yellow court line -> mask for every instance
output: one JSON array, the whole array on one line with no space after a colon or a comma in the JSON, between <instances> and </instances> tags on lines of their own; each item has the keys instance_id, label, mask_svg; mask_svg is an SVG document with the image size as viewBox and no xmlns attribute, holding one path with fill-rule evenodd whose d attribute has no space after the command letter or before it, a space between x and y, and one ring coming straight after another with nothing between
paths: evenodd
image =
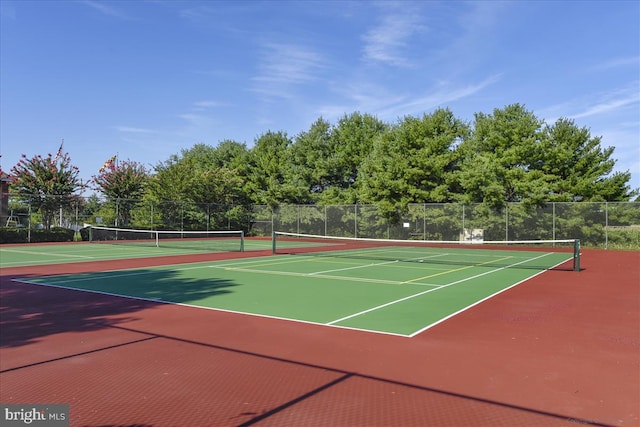
<instances>
[{"instance_id":1,"label":"yellow court line","mask_svg":"<svg viewBox=\"0 0 640 427\"><path fill-rule=\"evenodd\" d=\"M302 277L314 279L324 279L371 283L386 284L402 284L402 282L387 280L342 276L317 274L281 271L265 270L258 270L241 267L237 268L216 266L209 266L212 268L219 268L228 271L276 275ZM441 286L437 285L422 284L420 285L435 286Z\"/></svg>"},{"instance_id":2,"label":"yellow court line","mask_svg":"<svg viewBox=\"0 0 640 427\"><path fill-rule=\"evenodd\" d=\"M256 264L253 264L253 262L242 262L234 264L234 263L223 265L211 265L211 267L217 268L232 269L230 270L238 269L235 265L245 265L249 266L253 268L258 267L269 266L283 264L288 264L306 261L309 260L301 259L290 259L286 260L277 262L264 262ZM255 261L258 262L260 261ZM239 267L242 268L244 267Z\"/></svg>"},{"instance_id":3,"label":"yellow court line","mask_svg":"<svg viewBox=\"0 0 640 427\"><path fill-rule=\"evenodd\" d=\"M359 265L361 264L356 262L342 261L336 260L332 258L324 258L326 259L304 257L298 258L289 258L287 255L287 260L267 262L261 262L258 260L252 261L248 261L233 263L224 263L221 265L214 265L211 267L222 268L229 268L233 269L238 265L245 265L253 267L259 267L276 265L285 264L289 264L302 262L327 263L336 264L355 265Z\"/></svg>"},{"instance_id":4,"label":"yellow court line","mask_svg":"<svg viewBox=\"0 0 640 427\"><path fill-rule=\"evenodd\" d=\"M457 269L444 271L439 273L433 274L402 282L399 283L403 284L409 283L425 279L430 278L459 271L491 263L506 260L514 257L508 256L502 258L484 262L483 263L462 267Z\"/></svg>"},{"instance_id":5,"label":"yellow court line","mask_svg":"<svg viewBox=\"0 0 640 427\"><path fill-rule=\"evenodd\" d=\"M57 257L61 257L84 258L89 258L91 259L95 257L83 255L77 255L70 253L52 253L46 252L28 251L11 249L1 248L0 253L5 252L22 254L29 255L39 255Z\"/></svg>"}]
</instances>

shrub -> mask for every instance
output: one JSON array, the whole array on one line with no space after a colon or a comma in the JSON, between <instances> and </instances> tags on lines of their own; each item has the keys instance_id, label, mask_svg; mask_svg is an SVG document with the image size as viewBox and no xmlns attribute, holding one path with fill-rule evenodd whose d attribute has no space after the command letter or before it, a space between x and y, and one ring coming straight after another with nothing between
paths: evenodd
<instances>
[{"instance_id":1,"label":"shrub","mask_svg":"<svg viewBox=\"0 0 640 427\"><path fill-rule=\"evenodd\" d=\"M75 230L57 227L54 227L48 230L40 229L30 230L30 243L51 242L70 242L74 240ZM0 243L29 243L29 230L24 228L0 227Z\"/></svg>"}]
</instances>

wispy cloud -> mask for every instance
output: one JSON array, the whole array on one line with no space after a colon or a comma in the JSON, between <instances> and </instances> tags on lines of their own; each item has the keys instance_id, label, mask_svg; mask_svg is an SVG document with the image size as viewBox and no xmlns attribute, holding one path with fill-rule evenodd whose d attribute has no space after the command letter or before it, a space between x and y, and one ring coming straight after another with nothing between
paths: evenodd
<instances>
[{"instance_id":1,"label":"wispy cloud","mask_svg":"<svg viewBox=\"0 0 640 427\"><path fill-rule=\"evenodd\" d=\"M564 102L548 106L537 111L549 123L555 122L558 118L563 117L574 119L603 115L635 107L638 111L640 100L639 82L635 82L625 87L616 89L611 91L568 100Z\"/></svg>"},{"instance_id":2,"label":"wispy cloud","mask_svg":"<svg viewBox=\"0 0 640 427\"><path fill-rule=\"evenodd\" d=\"M121 10L117 8L113 7L113 2L109 3L92 0L83 0L81 3L90 7L104 15L114 17L120 19L128 20L133 19Z\"/></svg>"},{"instance_id":3,"label":"wispy cloud","mask_svg":"<svg viewBox=\"0 0 640 427\"><path fill-rule=\"evenodd\" d=\"M223 107L228 106L231 104L225 102L221 102L212 100L204 100L200 101L194 102L193 106L197 109L200 110L205 109Z\"/></svg>"},{"instance_id":4,"label":"wispy cloud","mask_svg":"<svg viewBox=\"0 0 640 427\"><path fill-rule=\"evenodd\" d=\"M179 14L180 18L192 21L199 22L209 19L214 11L211 7L203 6L194 6L196 7L187 8L180 10Z\"/></svg>"},{"instance_id":5,"label":"wispy cloud","mask_svg":"<svg viewBox=\"0 0 640 427\"><path fill-rule=\"evenodd\" d=\"M477 83L457 84L443 82L426 93L412 95L400 94L386 88L362 82L351 86L342 86L343 92L351 100L341 104L330 104L319 106L314 110L331 121L351 111L359 111L373 114L383 120L395 120L400 117L425 113L440 107L449 107L451 103L470 97L499 81L503 75L497 73Z\"/></svg>"},{"instance_id":6,"label":"wispy cloud","mask_svg":"<svg viewBox=\"0 0 640 427\"><path fill-rule=\"evenodd\" d=\"M319 53L308 47L293 44L277 43L265 43L262 47L262 52L258 69L259 73L252 80L252 91L271 96L284 97L290 97L287 88L292 86L311 82L317 80L320 72L326 68L325 58Z\"/></svg>"},{"instance_id":7,"label":"wispy cloud","mask_svg":"<svg viewBox=\"0 0 640 427\"><path fill-rule=\"evenodd\" d=\"M427 28L421 23L419 15L410 11L402 13L391 13L387 15L383 15L379 24L367 32L362 38L365 43L363 50L363 56L366 62L376 62L399 67L407 67L412 65L410 60L407 56L407 46L412 36L417 33L423 31Z\"/></svg>"},{"instance_id":8,"label":"wispy cloud","mask_svg":"<svg viewBox=\"0 0 640 427\"><path fill-rule=\"evenodd\" d=\"M622 122L613 127L611 123L607 123L604 128L592 129L591 136L602 136L602 147L614 147L614 153L612 157L616 160L616 165L614 171L622 172L629 171L632 173L632 182L629 183L632 187L636 186L640 187L640 182L637 178L637 175L640 170L640 145L638 145L638 138L640 127L640 123L637 121L633 122Z\"/></svg>"},{"instance_id":9,"label":"wispy cloud","mask_svg":"<svg viewBox=\"0 0 640 427\"><path fill-rule=\"evenodd\" d=\"M621 67L632 66L640 67L640 56L634 56L632 57L613 58L598 64L592 67L593 70L599 71L612 69Z\"/></svg>"},{"instance_id":10,"label":"wispy cloud","mask_svg":"<svg viewBox=\"0 0 640 427\"><path fill-rule=\"evenodd\" d=\"M184 113L186 114L181 114L177 116L190 124L194 124L197 125L205 123L207 123L209 119L206 116L198 114L190 113Z\"/></svg>"},{"instance_id":11,"label":"wispy cloud","mask_svg":"<svg viewBox=\"0 0 640 427\"><path fill-rule=\"evenodd\" d=\"M115 129L120 132L124 133L135 134L151 134L158 133L158 131L151 129L123 126L116 126Z\"/></svg>"},{"instance_id":12,"label":"wispy cloud","mask_svg":"<svg viewBox=\"0 0 640 427\"><path fill-rule=\"evenodd\" d=\"M389 106L386 110L381 111L380 114L385 117L396 116L429 111L439 107L446 107L451 103L472 96L499 81L502 74L495 74L477 83L470 83L458 86L446 83L442 84L435 90L423 96L408 99L398 104Z\"/></svg>"},{"instance_id":13,"label":"wispy cloud","mask_svg":"<svg viewBox=\"0 0 640 427\"><path fill-rule=\"evenodd\" d=\"M624 87L609 91L585 96L549 106L536 112L550 125L562 116L571 119L579 119L588 118L590 132L592 136L602 136L602 147L615 147L616 171L632 171L632 186L638 186L638 171L640 171L640 148L638 141L640 126L638 111L640 111L640 92L638 88L639 83L637 81Z\"/></svg>"},{"instance_id":14,"label":"wispy cloud","mask_svg":"<svg viewBox=\"0 0 640 427\"><path fill-rule=\"evenodd\" d=\"M622 97L618 97L610 99L604 99L598 103L590 106L585 110L576 114L571 115L572 118L580 118L609 113L634 104L638 103L640 99L638 93L634 94L630 94Z\"/></svg>"}]
</instances>

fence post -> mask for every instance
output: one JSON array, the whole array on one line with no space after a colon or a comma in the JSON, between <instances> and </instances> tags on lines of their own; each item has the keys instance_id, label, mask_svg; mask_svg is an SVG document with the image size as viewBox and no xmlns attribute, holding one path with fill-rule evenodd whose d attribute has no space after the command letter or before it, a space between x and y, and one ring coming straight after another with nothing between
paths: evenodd
<instances>
[{"instance_id":1,"label":"fence post","mask_svg":"<svg viewBox=\"0 0 640 427\"><path fill-rule=\"evenodd\" d=\"M505 241L509 241L509 205L507 201L505 209Z\"/></svg>"},{"instance_id":2,"label":"fence post","mask_svg":"<svg viewBox=\"0 0 640 427\"><path fill-rule=\"evenodd\" d=\"M608 249L608 202L605 202L605 249Z\"/></svg>"},{"instance_id":3,"label":"fence post","mask_svg":"<svg viewBox=\"0 0 640 427\"><path fill-rule=\"evenodd\" d=\"M29 215L28 224L28 234L27 239L28 243L31 243L31 238L32 218L32 210L31 201L29 201L28 210Z\"/></svg>"},{"instance_id":4,"label":"fence post","mask_svg":"<svg viewBox=\"0 0 640 427\"><path fill-rule=\"evenodd\" d=\"M552 239L555 240L556 238L556 203L554 202L552 202Z\"/></svg>"},{"instance_id":5,"label":"fence post","mask_svg":"<svg viewBox=\"0 0 640 427\"><path fill-rule=\"evenodd\" d=\"M326 237L327 233L327 205L325 205L324 208L324 234Z\"/></svg>"},{"instance_id":6,"label":"fence post","mask_svg":"<svg viewBox=\"0 0 640 427\"><path fill-rule=\"evenodd\" d=\"M427 240L426 237L426 227L427 223L426 216L426 212L427 208L426 203L423 203L423 227L422 240Z\"/></svg>"},{"instance_id":7,"label":"fence post","mask_svg":"<svg viewBox=\"0 0 640 427\"><path fill-rule=\"evenodd\" d=\"M115 217L115 227L118 227L119 223L118 219L119 217L119 198L120 197L116 198L116 202Z\"/></svg>"},{"instance_id":8,"label":"fence post","mask_svg":"<svg viewBox=\"0 0 640 427\"><path fill-rule=\"evenodd\" d=\"M464 231L466 227L465 221L466 219L466 206L463 202L462 204L462 228L460 231L460 235L463 236L464 236Z\"/></svg>"}]
</instances>

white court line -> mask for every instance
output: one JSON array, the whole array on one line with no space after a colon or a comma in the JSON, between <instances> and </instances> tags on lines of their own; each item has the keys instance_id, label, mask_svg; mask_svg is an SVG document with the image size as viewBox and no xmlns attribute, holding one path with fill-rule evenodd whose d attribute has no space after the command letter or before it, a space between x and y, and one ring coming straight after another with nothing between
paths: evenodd
<instances>
[{"instance_id":1,"label":"white court line","mask_svg":"<svg viewBox=\"0 0 640 427\"><path fill-rule=\"evenodd\" d=\"M65 254L61 254L48 252L44 252L28 251L11 249L1 248L0 253L5 252L17 253L21 254L34 255L39 255L57 257L68 257L87 258L92 259L96 257L83 255Z\"/></svg>"},{"instance_id":2,"label":"white court line","mask_svg":"<svg viewBox=\"0 0 640 427\"><path fill-rule=\"evenodd\" d=\"M238 265L243 264L242 262L231 264L213 265L209 262L196 265L193 264L188 267L172 268L177 271L184 271L208 268L215 268L233 271L263 274L280 275L329 279L339 279L348 281L374 283L389 284L399 285L403 282L378 279L372 279L330 275L316 275L312 276L308 273L302 273L264 270L245 268L244 267L234 268L233 265ZM92 277L77 277L77 274L48 276L41 276L43 279L56 277L57 278L68 276L75 277L67 280L55 280L55 284L60 284L87 281L127 277L163 273L169 266L155 266L151 270L144 268L105 271L92 273ZM435 286L428 284L419 284L425 286ZM185 264L176 264L173 266L182 266ZM247 261L244 263L251 263ZM123 273L116 273L119 271Z\"/></svg>"},{"instance_id":3,"label":"white court line","mask_svg":"<svg viewBox=\"0 0 640 427\"><path fill-rule=\"evenodd\" d=\"M331 327L339 329L345 329L377 334L397 336L405 338L410 338L410 336L405 334L390 332L328 324L324 323L276 316L257 313L246 312L228 309L202 306L198 305L168 301L156 298L149 298L118 294L102 291L75 288L46 283L42 283L19 279L10 279L14 282L31 285L50 287L74 291L85 292L108 296L149 302L180 306L192 308L243 315L254 317L266 318L304 324L308 324L325 327Z\"/></svg>"},{"instance_id":4,"label":"white court line","mask_svg":"<svg viewBox=\"0 0 640 427\"><path fill-rule=\"evenodd\" d=\"M338 269L328 270L310 273L307 275L318 275L333 272L364 268L386 265L401 262L399 261L408 262L444 256L448 254L439 254L437 255L430 256L424 257L419 257L407 259L382 262L378 263L374 263L349 267L342 268Z\"/></svg>"},{"instance_id":5,"label":"white court line","mask_svg":"<svg viewBox=\"0 0 640 427\"><path fill-rule=\"evenodd\" d=\"M243 268L239 268L215 266L209 266L212 268L222 268L226 270L241 272L286 276L291 276L324 279L338 279L348 281L374 283L398 285L403 284L403 282L389 280L353 277L307 273L276 271ZM422 284L420 285L433 286L428 284Z\"/></svg>"},{"instance_id":6,"label":"white court line","mask_svg":"<svg viewBox=\"0 0 640 427\"><path fill-rule=\"evenodd\" d=\"M542 270L533 275L523 279L505 288L500 290L453 313L445 317L422 328L409 335L411 338L455 316L495 296L508 290L545 272L547 270ZM568 260L564 260L549 268L552 269L566 262Z\"/></svg>"},{"instance_id":7,"label":"white court line","mask_svg":"<svg viewBox=\"0 0 640 427\"><path fill-rule=\"evenodd\" d=\"M503 270L520 264L538 259L551 254L552 253L546 253L542 255L503 267L482 273L466 278L446 284L436 288L431 289L399 299L365 310L340 318L328 323L329 325L337 323L374 311L426 294L432 292L454 285Z\"/></svg>"},{"instance_id":8,"label":"white court line","mask_svg":"<svg viewBox=\"0 0 640 427\"><path fill-rule=\"evenodd\" d=\"M406 334L382 331L339 325L333 324L341 320L335 320L328 323L315 322L247 312L181 303L151 298L138 297L93 290L70 287L47 283L42 283L19 279L10 279L15 282L40 286L46 286L81 292L86 292L122 298L189 307L193 308L258 317L275 319L298 323L316 325L341 329L352 330L378 334L395 336L407 338L411 338L428 329L490 298L538 275L544 272L543 270L487 297L446 317L426 326L419 330L411 334ZM384 304L384 306L425 294L440 288L456 284L473 278L469 278L445 285L436 285L413 283L415 285L438 286L437 289L433 289L413 295L391 303ZM505 267L480 274L473 277L478 277L530 261L526 260ZM201 268L208 268L212 266L208 262L207 265L202 265L186 268L182 270ZM548 253L530 260L534 260L550 254ZM137 273L137 274L154 273L149 271ZM566 260L556 264L556 266L566 262ZM81 280L89 280L93 278L84 278ZM111 270L114 271L127 271L125 270ZM257 271L264 274L264 271ZM366 311L372 311L372 309Z\"/></svg>"}]
</instances>

